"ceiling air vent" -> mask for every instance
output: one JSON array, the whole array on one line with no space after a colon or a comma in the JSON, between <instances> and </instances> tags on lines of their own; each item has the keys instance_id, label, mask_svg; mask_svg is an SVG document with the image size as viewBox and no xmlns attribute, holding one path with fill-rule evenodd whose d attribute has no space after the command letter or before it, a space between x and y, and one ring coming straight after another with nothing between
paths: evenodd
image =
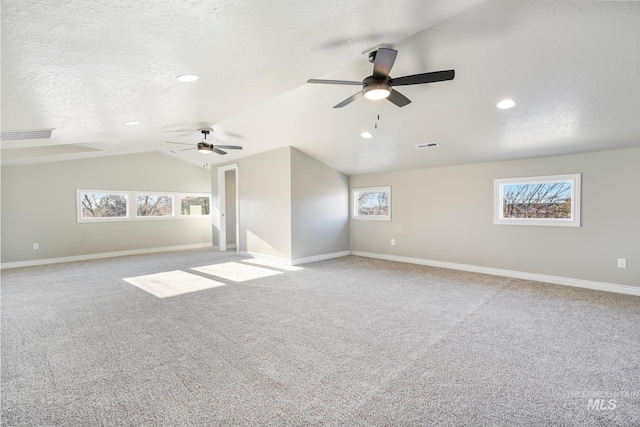
<instances>
[{"instance_id":1,"label":"ceiling air vent","mask_svg":"<svg viewBox=\"0 0 640 427\"><path fill-rule=\"evenodd\" d=\"M46 139L51 138L52 132L55 128L49 128L47 129L21 130L3 131L0 132L0 141L28 140L35 139Z\"/></svg>"},{"instance_id":2,"label":"ceiling air vent","mask_svg":"<svg viewBox=\"0 0 640 427\"><path fill-rule=\"evenodd\" d=\"M427 143L417 144L414 146L418 149L421 149L438 147L440 145L436 142L430 142L432 143Z\"/></svg>"}]
</instances>

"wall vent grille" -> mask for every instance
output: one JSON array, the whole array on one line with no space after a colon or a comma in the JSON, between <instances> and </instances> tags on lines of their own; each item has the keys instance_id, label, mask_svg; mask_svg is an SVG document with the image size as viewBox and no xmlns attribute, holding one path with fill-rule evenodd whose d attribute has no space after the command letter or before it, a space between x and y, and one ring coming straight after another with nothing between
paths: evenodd
<instances>
[{"instance_id":1,"label":"wall vent grille","mask_svg":"<svg viewBox=\"0 0 640 427\"><path fill-rule=\"evenodd\" d=\"M52 133L55 128L50 128L46 129L22 130L0 131L0 141L30 140L33 139L46 139L51 138Z\"/></svg>"},{"instance_id":2,"label":"wall vent grille","mask_svg":"<svg viewBox=\"0 0 640 427\"><path fill-rule=\"evenodd\" d=\"M440 145L436 142L430 142L432 143L427 143L417 144L414 146L418 149L421 149L438 147Z\"/></svg>"}]
</instances>

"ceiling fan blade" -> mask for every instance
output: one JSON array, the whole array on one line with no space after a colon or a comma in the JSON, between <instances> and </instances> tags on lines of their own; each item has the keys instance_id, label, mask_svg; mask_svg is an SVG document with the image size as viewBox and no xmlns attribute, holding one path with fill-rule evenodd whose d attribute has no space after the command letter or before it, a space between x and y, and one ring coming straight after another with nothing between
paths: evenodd
<instances>
[{"instance_id":1,"label":"ceiling fan blade","mask_svg":"<svg viewBox=\"0 0 640 427\"><path fill-rule=\"evenodd\" d=\"M169 141L165 141L165 143L167 143L183 145L195 146L195 144L185 143L175 142Z\"/></svg>"},{"instance_id":2,"label":"ceiling fan blade","mask_svg":"<svg viewBox=\"0 0 640 427\"><path fill-rule=\"evenodd\" d=\"M396 78L390 79L389 83L393 86L411 85L453 80L455 75L455 70L447 70L445 71L441 71L424 73Z\"/></svg>"},{"instance_id":3,"label":"ceiling fan blade","mask_svg":"<svg viewBox=\"0 0 640 427\"><path fill-rule=\"evenodd\" d=\"M213 147L212 150L214 152L221 155L225 155L227 154L226 152L219 149L215 147Z\"/></svg>"},{"instance_id":4,"label":"ceiling fan blade","mask_svg":"<svg viewBox=\"0 0 640 427\"><path fill-rule=\"evenodd\" d=\"M411 101L399 92L394 89L392 89L391 93L387 99L399 107L403 107L411 103Z\"/></svg>"},{"instance_id":5,"label":"ceiling fan blade","mask_svg":"<svg viewBox=\"0 0 640 427\"><path fill-rule=\"evenodd\" d=\"M362 82L358 81L354 81L334 80L310 79L309 79L306 83L325 84L347 85L362 85Z\"/></svg>"},{"instance_id":6,"label":"ceiling fan blade","mask_svg":"<svg viewBox=\"0 0 640 427\"><path fill-rule=\"evenodd\" d=\"M244 138L244 136L240 134L231 132L221 131L222 132L218 133L218 136L226 137L243 138Z\"/></svg>"},{"instance_id":7,"label":"ceiling fan blade","mask_svg":"<svg viewBox=\"0 0 640 427\"><path fill-rule=\"evenodd\" d=\"M185 151L194 150L198 147L193 147L191 148L190 148L179 150L180 151Z\"/></svg>"},{"instance_id":8,"label":"ceiling fan blade","mask_svg":"<svg viewBox=\"0 0 640 427\"><path fill-rule=\"evenodd\" d=\"M341 108L349 104L358 98L364 95L365 94L361 91L360 91L336 105L332 108Z\"/></svg>"},{"instance_id":9,"label":"ceiling fan blade","mask_svg":"<svg viewBox=\"0 0 640 427\"><path fill-rule=\"evenodd\" d=\"M181 134L177 135L172 135L171 137L177 138L181 138L189 135L193 132L185 131L183 130ZM160 131L160 133L174 133L179 131Z\"/></svg>"},{"instance_id":10,"label":"ceiling fan blade","mask_svg":"<svg viewBox=\"0 0 640 427\"><path fill-rule=\"evenodd\" d=\"M383 48L379 48L376 53L374 62L373 77L377 79L383 80L387 78L393 66L398 52L393 49Z\"/></svg>"},{"instance_id":11,"label":"ceiling fan blade","mask_svg":"<svg viewBox=\"0 0 640 427\"><path fill-rule=\"evenodd\" d=\"M214 148L227 149L233 149L242 150L243 148L242 146L226 145L216 145L218 144L214 145Z\"/></svg>"}]
</instances>

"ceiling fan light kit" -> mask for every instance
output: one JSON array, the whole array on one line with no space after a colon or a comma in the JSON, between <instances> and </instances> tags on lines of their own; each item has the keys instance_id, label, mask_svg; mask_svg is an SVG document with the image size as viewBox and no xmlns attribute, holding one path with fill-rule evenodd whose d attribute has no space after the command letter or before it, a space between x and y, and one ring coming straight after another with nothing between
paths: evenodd
<instances>
[{"instance_id":1,"label":"ceiling fan light kit","mask_svg":"<svg viewBox=\"0 0 640 427\"><path fill-rule=\"evenodd\" d=\"M388 48L381 48L369 54L369 61L374 64L372 76L367 77L361 82L351 81L311 79L307 83L326 84L353 85L362 85L362 90L333 107L335 108L341 108L349 104L363 95L368 99L373 100L387 99L398 107L403 107L412 102L409 99L393 88L393 86L401 86L430 83L451 80L455 78L455 70L449 70L425 73L395 78L391 78L389 74L394 63L398 52L396 50Z\"/></svg>"},{"instance_id":2,"label":"ceiling fan light kit","mask_svg":"<svg viewBox=\"0 0 640 427\"><path fill-rule=\"evenodd\" d=\"M205 154L211 154L213 151L213 146L203 142L201 142L197 144L197 148L198 152Z\"/></svg>"},{"instance_id":3,"label":"ceiling fan light kit","mask_svg":"<svg viewBox=\"0 0 640 427\"><path fill-rule=\"evenodd\" d=\"M376 80L372 76L366 78L363 82L363 92L366 98L372 100L379 100L383 99L388 98L391 93L392 89L388 82L388 78L381 82Z\"/></svg>"}]
</instances>

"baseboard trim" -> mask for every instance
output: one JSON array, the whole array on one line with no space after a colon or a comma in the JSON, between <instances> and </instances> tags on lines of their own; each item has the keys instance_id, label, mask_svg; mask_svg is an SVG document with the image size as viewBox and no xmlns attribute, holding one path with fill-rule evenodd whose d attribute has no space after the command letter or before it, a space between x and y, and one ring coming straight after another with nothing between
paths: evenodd
<instances>
[{"instance_id":1,"label":"baseboard trim","mask_svg":"<svg viewBox=\"0 0 640 427\"><path fill-rule=\"evenodd\" d=\"M350 255L352 251L343 251L318 255L290 260L286 258L276 257L261 254L242 251L239 251L239 255L242 256L266 261L281 265L292 266L315 262L336 258Z\"/></svg>"},{"instance_id":2,"label":"baseboard trim","mask_svg":"<svg viewBox=\"0 0 640 427\"><path fill-rule=\"evenodd\" d=\"M357 251L350 251L351 255L422 265L464 271L528 280L547 283L584 288L631 295L640 296L640 287L601 282L547 275L501 269L440 261L384 254L373 253Z\"/></svg>"},{"instance_id":3,"label":"baseboard trim","mask_svg":"<svg viewBox=\"0 0 640 427\"><path fill-rule=\"evenodd\" d=\"M348 251L343 251L312 256L308 257L298 258L291 261L291 265L297 265L315 262L336 258L347 256L351 254L351 251L347 250Z\"/></svg>"},{"instance_id":4,"label":"baseboard trim","mask_svg":"<svg viewBox=\"0 0 640 427\"><path fill-rule=\"evenodd\" d=\"M243 251L238 251L238 255L241 256L256 259L273 263L278 265L291 266L291 261L288 259L280 257L277 257L255 253Z\"/></svg>"},{"instance_id":5,"label":"baseboard trim","mask_svg":"<svg viewBox=\"0 0 640 427\"><path fill-rule=\"evenodd\" d=\"M0 264L0 269L6 269L24 267L45 265L72 262L91 260L124 256L146 254L205 248L214 248L210 243L195 244L141 249L119 251L111 252L62 257L23 261L4 263Z\"/></svg>"}]
</instances>

